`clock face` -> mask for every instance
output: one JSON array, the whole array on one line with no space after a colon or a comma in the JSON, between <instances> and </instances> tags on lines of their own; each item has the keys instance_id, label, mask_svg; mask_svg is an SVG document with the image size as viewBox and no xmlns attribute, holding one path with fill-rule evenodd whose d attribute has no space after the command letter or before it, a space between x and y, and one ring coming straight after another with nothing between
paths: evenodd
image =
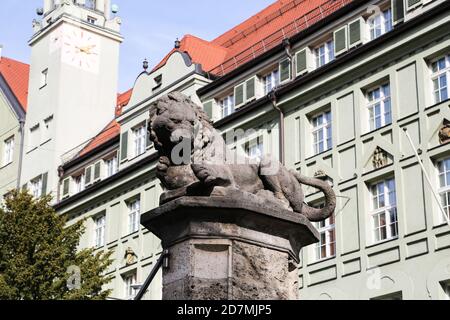
<instances>
[{"instance_id":1,"label":"clock face","mask_svg":"<svg viewBox=\"0 0 450 320\"><path fill-rule=\"evenodd\" d=\"M100 39L97 35L82 29L70 26L65 26L62 32L61 44L62 48L62 61L67 64L80 69L90 72L95 73L99 72Z\"/></svg>"}]
</instances>

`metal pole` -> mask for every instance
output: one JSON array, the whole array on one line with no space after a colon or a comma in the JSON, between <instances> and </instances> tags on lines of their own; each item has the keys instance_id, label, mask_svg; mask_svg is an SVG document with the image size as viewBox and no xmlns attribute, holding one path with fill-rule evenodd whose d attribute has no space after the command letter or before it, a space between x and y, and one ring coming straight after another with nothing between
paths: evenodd
<instances>
[{"instance_id":1,"label":"metal pole","mask_svg":"<svg viewBox=\"0 0 450 320\"><path fill-rule=\"evenodd\" d=\"M167 258L168 260L168 254L169 256L168 250L164 250L153 269L152 270L145 282L142 286L139 292L134 299L135 300L141 300L146 292L149 286L153 280L159 270L163 264L164 262L164 267L168 268Z\"/></svg>"},{"instance_id":2,"label":"metal pole","mask_svg":"<svg viewBox=\"0 0 450 320\"><path fill-rule=\"evenodd\" d=\"M432 182L420 157L408 132L406 128L403 129L416 156L418 160L425 177L428 183L432 193L440 209L446 220L448 225L450 226L450 219L443 207L440 200L438 195L434 189L434 186Z\"/></svg>"}]
</instances>

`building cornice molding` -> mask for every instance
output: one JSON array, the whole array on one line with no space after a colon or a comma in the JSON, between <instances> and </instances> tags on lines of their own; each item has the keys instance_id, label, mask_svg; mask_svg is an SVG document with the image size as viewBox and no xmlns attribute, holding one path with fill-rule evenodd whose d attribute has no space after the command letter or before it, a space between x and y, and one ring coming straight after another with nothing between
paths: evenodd
<instances>
[{"instance_id":1,"label":"building cornice molding","mask_svg":"<svg viewBox=\"0 0 450 320\"><path fill-rule=\"evenodd\" d=\"M124 38L121 34L113 30L107 28L94 25L88 23L80 19L74 17L66 13L64 13L50 24L36 33L35 33L27 43L31 46L38 41L48 33L55 29L59 26L64 22L65 22L77 27L82 27L86 29L99 35L107 37L112 39L121 43L123 42Z\"/></svg>"}]
</instances>

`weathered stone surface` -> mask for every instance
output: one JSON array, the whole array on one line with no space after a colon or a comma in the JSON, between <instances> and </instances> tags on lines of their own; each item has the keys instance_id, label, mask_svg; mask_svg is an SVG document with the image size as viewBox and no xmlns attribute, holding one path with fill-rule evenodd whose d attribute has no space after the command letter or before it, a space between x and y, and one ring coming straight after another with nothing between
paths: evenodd
<instances>
[{"instance_id":1,"label":"weathered stone surface","mask_svg":"<svg viewBox=\"0 0 450 320\"><path fill-rule=\"evenodd\" d=\"M232 197L186 197L177 199L143 215L141 222L145 227L161 238L164 249L168 249L170 253L169 268L163 270L163 298L170 300L193 300L208 299L221 300L226 299L237 300L296 299L298 290L297 265L299 258L299 252L302 247L317 242L318 234L306 217L260 202L259 198L236 192Z\"/></svg>"}]
</instances>

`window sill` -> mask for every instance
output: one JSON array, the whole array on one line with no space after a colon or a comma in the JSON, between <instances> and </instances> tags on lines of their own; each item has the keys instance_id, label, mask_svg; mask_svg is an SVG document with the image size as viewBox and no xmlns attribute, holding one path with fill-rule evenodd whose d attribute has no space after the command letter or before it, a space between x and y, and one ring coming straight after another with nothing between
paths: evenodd
<instances>
[{"instance_id":1,"label":"window sill","mask_svg":"<svg viewBox=\"0 0 450 320\"><path fill-rule=\"evenodd\" d=\"M450 98L447 99L442 101L438 103L436 103L426 108L425 107L425 111L427 111L441 105L441 104L445 104L450 102Z\"/></svg>"},{"instance_id":2,"label":"window sill","mask_svg":"<svg viewBox=\"0 0 450 320\"><path fill-rule=\"evenodd\" d=\"M332 152L333 148L331 148L322 152L311 156L305 159L305 161L309 161L312 160L317 157L324 156L330 156Z\"/></svg>"},{"instance_id":3,"label":"window sill","mask_svg":"<svg viewBox=\"0 0 450 320\"><path fill-rule=\"evenodd\" d=\"M29 154L38 149L38 147L37 146L33 148L26 152L28 153L25 154Z\"/></svg>"},{"instance_id":4,"label":"window sill","mask_svg":"<svg viewBox=\"0 0 450 320\"><path fill-rule=\"evenodd\" d=\"M320 264L330 261L334 260L336 258L336 254L335 256L332 256L324 258L317 260L315 260L307 265L309 267L310 267Z\"/></svg>"},{"instance_id":5,"label":"window sill","mask_svg":"<svg viewBox=\"0 0 450 320\"><path fill-rule=\"evenodd\" d=\"M392 123L385 125L379 128L375 129L371 131L369 131L361 135L361 138L364 139L369 136L373 134L380 132L378 131L382 131L386 129L387 129L392 126Z\"/></svg>"},{"instance_id":6,"label":"window sill","mask_svg":"<svg viewBox=\"0 0 450 320\"><path fill-rule=\"evenodd\" d=\"M447 222L443 222L439 224L438 224L433 227L433 230L442 229L449 226Z\"/></svg>"},{"instance_id":7,"label":"window sill","mask_svg":"<svg viewBox=\"0 0 450 320\"><path fill-rule=\"evenodd\" d=\"M396 237L395 237L380 241L367 246L366 245L366 249L370 249L376 247L390 242L394 242L400 239L399 238L398 236Z\"/></svg>"},{"instance_id":8,"label":"window sill","mask_svg":"<svg viewBox=\"0 0 450 320\"><path fill-rule=\"evenodd\" d=\"M126 235L121 238L121 240L126 240L124 239L128 238L138 235L139 231L138 229L137 231L135 231Z\"/></svg>"},{"instance_id":9,"label":"window sill","mask_svg":"<svg viewBox=\"0 0 450 320\"><path fill-rule=\"evenodd\" d=\"M1 170L6 168L7 167L12 165L13 163L13 161L10 162L1 166L0 169Z\"/></svg>"},{"instance_id":10,"label":"window sill","mask_svg":"<svg viewBox=\"0 0 450 320\"><path fill-rule=\"evenodd\" d=\"M136 155L132 157L127 159L128 163L129 162L135 161L135 160L140 158L144 156L146 153L145 151L144 153L137 155Z\"/></svg>"},{"instance_id":11,"label":"window sill","mask_svg":"<svg viewBox=\"0 0 450 320\"><path fill-rule=\"evenodd\" d=\"M48 143L53 139L50 138L46 140L39 145L42 146L43 146Z\"/></svg>"}]
</instances>

